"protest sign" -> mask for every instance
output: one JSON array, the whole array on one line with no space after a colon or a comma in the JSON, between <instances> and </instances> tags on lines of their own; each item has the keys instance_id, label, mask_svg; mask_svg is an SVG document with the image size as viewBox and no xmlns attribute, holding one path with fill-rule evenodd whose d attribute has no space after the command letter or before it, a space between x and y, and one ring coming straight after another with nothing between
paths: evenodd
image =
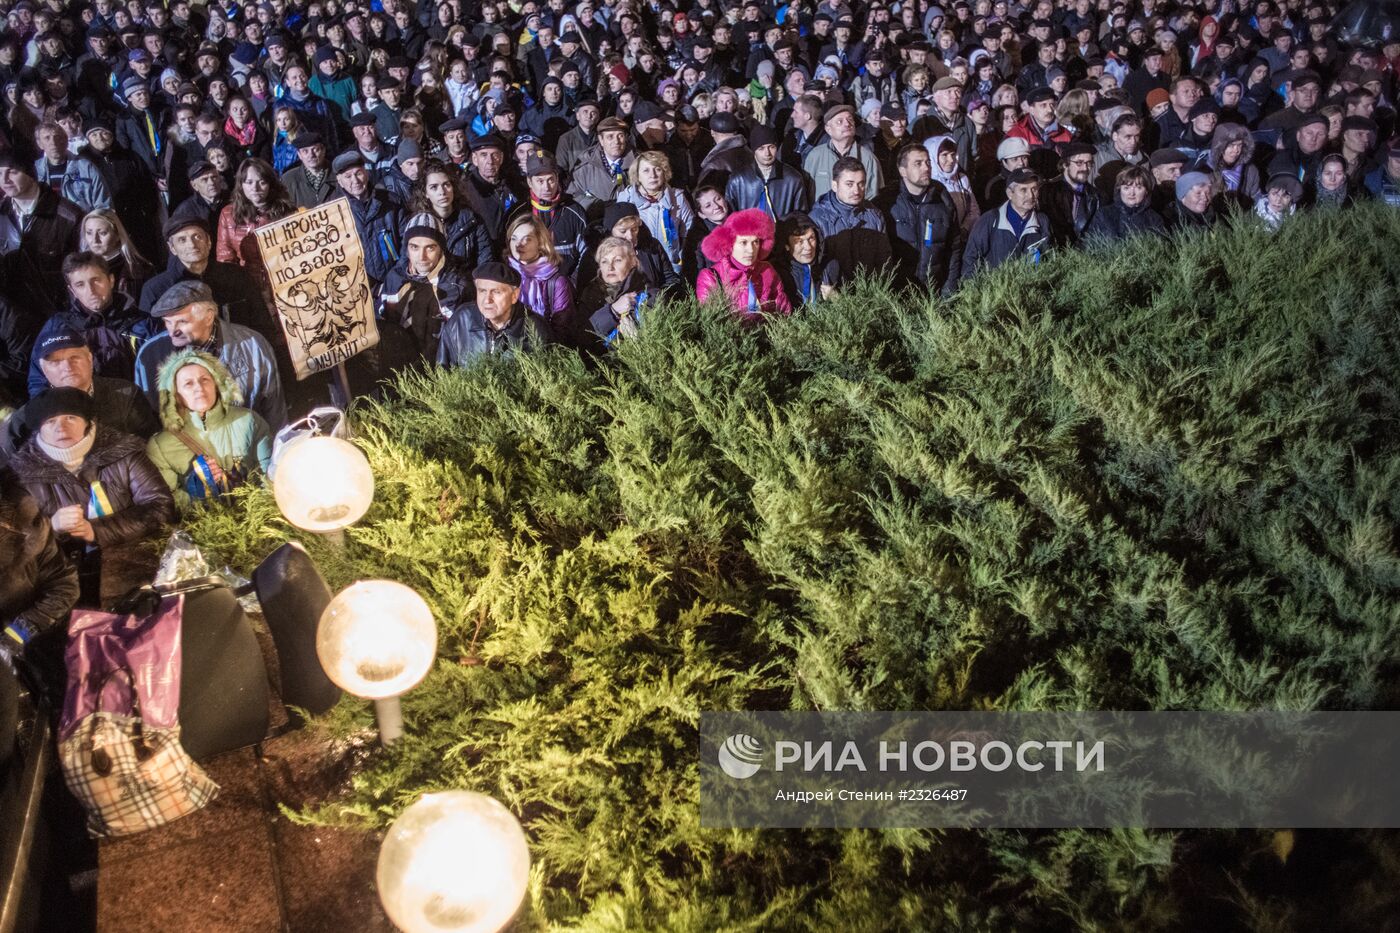
<instances>
[{"instance_id":1,"label":"protest sign","mask_svg":"<svg viewBox=\"0 0 1400 933\"><path fill-rule=\"evenodd\" d=\"M372 294L364 263L362 246L347 199L341 198L257 228L255 232L298 381L341 364L380 341L374 316Z\"/></svg>"}]
</instances>

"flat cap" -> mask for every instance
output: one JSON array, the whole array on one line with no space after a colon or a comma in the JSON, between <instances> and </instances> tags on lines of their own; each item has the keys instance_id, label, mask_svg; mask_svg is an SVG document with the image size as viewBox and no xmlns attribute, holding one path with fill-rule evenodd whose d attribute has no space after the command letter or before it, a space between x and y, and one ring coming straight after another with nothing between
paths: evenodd
<instances>
[{"instance_id":1,"label":"flat cap","mask_svg":"<svg viewBox=\"0 0 1400 933\"><path fill-rule=\"evenodd\" d=\"M207 284L197 280L188 280L178 282L169 287L157 300L151 308L151 316L161 318L178 312L195 303L215 303L213 293Z\"/></svg>"},{"instance_id":2,"label":"flat cap","mask_svg":"<svg viewBox=\"0 0 1400 933\"><path fill-rule=\"evenodd\" d=\"M520 275L506 263L492 261L481 264L473 271L472 276L475 281L486 281L499 283L518 288L521 284Z\"/></svg>"}]
</instances>

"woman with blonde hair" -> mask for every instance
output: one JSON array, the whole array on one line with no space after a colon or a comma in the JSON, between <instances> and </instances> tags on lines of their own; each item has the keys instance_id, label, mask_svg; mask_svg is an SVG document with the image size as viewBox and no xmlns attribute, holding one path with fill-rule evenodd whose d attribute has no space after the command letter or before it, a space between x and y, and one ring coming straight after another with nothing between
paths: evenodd
<instances>
[{"instance_id":1,"label":"woman with blonde hair","mask_svg":"<svg viewBox=\"0 0 1400 933\"><path fill-rule=\"evenodd\" d=\"M686 237L695 222L694 213L684 193L671 185L672 169L669 159L663 152L654 150L639 153L629 169L629 186L617 195L616 201L635 205L644 225L659 244L676 272L680 271Z\"/></svg>"},{"instance_id":2,"label":"woman with blonde hair","mask_svg":"<svg viewBox=\"0 0 1400 933\"><path fill-rule=\"evenodd\" d=\"M640 271L639 259L633 245L626 239L610 236L600 243L595 252L598 275L581 293L577 304L588 316L588 329L610 350L619 337L630 337L640 329L645 305L650 295L646 281Z\"/></svg>"},{"instance_id":3,"label":"woman with blonde hair","mask_svg":"<svg viewBox=\"0 0 1400 933\"><path fill-rule=\"evenodd\" d=\"M1068 91L1056 107L1056 118L1060 125L1072 128L1076 139L1083 140L1091 140L1095 129L1091 102L1086 91L1076 88Z\"/></svg>"},{"instance_id":4,"label":"woman with blonde hair","mask_svg":"<svg viewBox=\"0 0 1400 933\"><path fill-rule=\"evenodd\" d=\"M562 264L549 229L531 213L522 213L506 226L506 239L510 265L521 275L520 301L532 312L547 320L558 339L566 341L574 329L574 290L569 278L562 274Z\"/></svg>"},{"instance_id":5,"label":"woman with blonde hair","mask_svg":"<svg viewBox=\"0 0 1400 933\"><path fill-rule=\"evenodd\" d=\"M138 299L145 283L154 273L153 267L137 250L118 215L110 208L100 208L87 212L80 225L79 250L92 252L104 259L116 281L117 290Z\"/></svg>"}]
</instances>

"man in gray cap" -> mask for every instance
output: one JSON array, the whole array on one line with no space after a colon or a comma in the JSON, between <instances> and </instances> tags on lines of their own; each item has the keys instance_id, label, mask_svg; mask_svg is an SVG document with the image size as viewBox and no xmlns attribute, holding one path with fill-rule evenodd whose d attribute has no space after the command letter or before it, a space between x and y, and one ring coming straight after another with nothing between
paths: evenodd
<instances>
[{"instance_id":1,"label":"man in gray cap","mask_svg":"<svg viewBox=\"0 0 1400 933\"><path fill-rule=\"evenodd\" d=\"M335 191L335 182L322 137L318 133L304 131L293 139L293 146L296 148L299 164L285 172L282 179L295 206L304 209L313 208L332 199Z\"/></svg>"},{"instance_id":2,"label":"man in gray cap","mask_svg":"<svg viewBox=\"0 0 1400 933\"><path fill-rule=\"evenodd\" d=\"M394 204L402 210L406 210L411 197L414 184L418 181L424 161L422 149L417 141L409 138L402 138L398 144L393 165L383 174L382 183L384 189Z\"/></svg>"},{"instance_id":3,"label":"man in gray cap","mask_svg":"<svg viewBox=\"0 0 1400 933\"><path fill-rule=\"evenodd\" d=\"M338 190L346 195L353 215L363 251L366 271L373 287L377 287L400 257L400 212L384 192L373 187L369 170L360 152L351 150L337 156L333 163Z\"/></svg>"},{"instance_id":4,"label":"man in gray cap","mask_svg":"<svg viewBox=\"0 0 1400 933\"><path fill-rule=\"evenodd\" d=\"M286 408L273 348L265 338L251 329L221 319L213 293L207 285L198 281L180 281L170 286L150 308L151 315L161 320L166 332L148 339L137 352L135 368L136 382L154 408L159 406L157 375L161 364L177 350L189 347L213 354L226 366L243 393L246 406L259 413L275 432L286 422Z\"/></svg>"},{"instance_id":5,"label":"man in gray cap","mask_svg":"<svg viewBox=\"0 0 1400 933\"><path fill-rule=\"evenodd\" d=\"M117 141L133 153L164 189L163 168L166 142L161 125L161 115L152 111L150 89L146 82L135 76L126 79L121 88L127 105L127 113L119 119L116 129Z\"/></svg>"},{"instance_id":6,"label":"man in gray cap","mask_svg":"<svg viewBox=\"0 0 1400 933\"><path fill-rule=\"evenodd\" d=\"M804 172L813 179L813 191L820 197L832 189L832 169L838 160L845 157L856 158L865 169L867 200L873 200L883 185L882 169L872 147L857 140L857 119L854 109L848 105L842 104L830 108L824 115L824 126L828 139L808 152L803 164Z\"/></svg>"}]
</instances>

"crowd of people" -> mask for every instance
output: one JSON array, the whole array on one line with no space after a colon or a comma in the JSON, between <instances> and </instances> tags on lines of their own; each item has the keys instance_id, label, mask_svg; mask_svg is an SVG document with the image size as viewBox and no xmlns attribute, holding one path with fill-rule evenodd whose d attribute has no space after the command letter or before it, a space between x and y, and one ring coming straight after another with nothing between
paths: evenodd
<instances>
[{"instance_id":1,"label":"crowd of people","mask_svg":"<svg viewBox=\"0 0 1400 933\"><path fill-rule=\"evenodd\" d=\"M187 0L1 0L0 75L7 97L0 144L0 387L12 412L0 437L6 468L0 525L15 572L3 605L4 651L15 654L74 603L98 601L103 552L154 536L188 510L267 468L274 433L309 402L294 378L254 229L338 198L347 198L362 246L383 342L363 360L377 378L413 365L461 366L482 355L560 343L599 356L640 330L659 299L691 290L751 323L831 298L864 272L889 274L901 284L950 294L977 271L1111 239L1209 227L1236 212L1274 229L1297 210L1332 210L1366 198L1400 205L1400 149L1393 110L1400 37L1378 47L1343 45L1331 31L1332 0L957 0L776 0L419 0L294 0L196 5Z\"/></svg>"}]
</instances>

